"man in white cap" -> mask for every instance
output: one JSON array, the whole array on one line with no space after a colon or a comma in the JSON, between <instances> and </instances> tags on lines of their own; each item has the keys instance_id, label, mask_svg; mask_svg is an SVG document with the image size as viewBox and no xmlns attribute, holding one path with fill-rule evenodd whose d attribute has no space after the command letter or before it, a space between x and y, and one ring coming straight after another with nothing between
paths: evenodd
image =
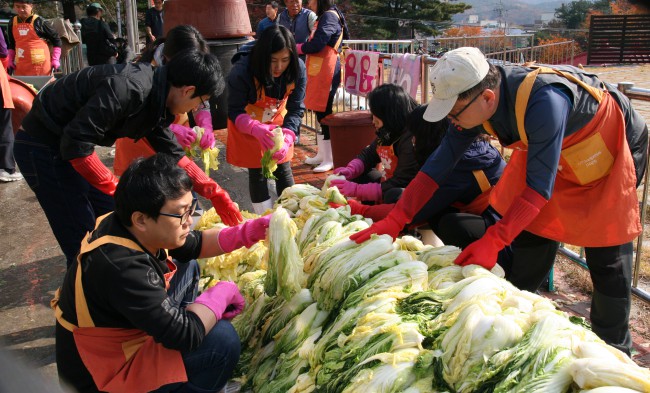
<instances>
[{"instance_id":1,"label":"man in white cap","mask_svg":"<svg viewBox=\"0 0 650 393\"><path fill-rule=\"evenodd\" d=\"M424 115L425 120L436 122L447 115L452 124L441 144L406 189L400 201L386 218L350 237L357 242L365 241L374 233L397 235L443 183L466 149L479 134L486 132L514 151L500 180L491 193L490 204L503 218L487 230L484 236L464 249L454 263L461 265L476 264L489 268L494 267L498 251L511 243L514 255L512 267L505 277L519 288L531 291L537 290L553 265L559 242L585 247L587 260L594 287L591 309L592 330L608 343L629 354L632 344L628 327L629 321L633 242L641 231L636 190L646 168L648 135L647 126L625 96L593 75L571 66L538 67L534 66L504 66L491 64L477 48L459 48L444 55L433 68L430 77L433 96Z\"/></svg>"}]
</instances>

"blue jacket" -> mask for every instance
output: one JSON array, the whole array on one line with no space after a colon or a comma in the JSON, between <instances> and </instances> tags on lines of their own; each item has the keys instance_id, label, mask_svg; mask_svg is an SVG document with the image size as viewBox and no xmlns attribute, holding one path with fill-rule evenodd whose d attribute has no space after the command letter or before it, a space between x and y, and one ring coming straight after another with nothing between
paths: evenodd
<instances>
[{"instance_id":1,"label":"blue jacket","mask_svg":"<svg viewBox=\"0 0 650 393\"><path fill-rule=\"evenodd\" d=\"M317 20L318 24L313 36L312 39L302 45L302 51L306 54L318 53L327 45L334 47L336 44L342 31L342 19L330 12L324 12ZM339 12L334 6L332 10Z\"/></svg>"},{"instance_id":2,"label":"blue jacket","mask_svg":"<svg viewBox=\"0 0 650 393\"><path fill-rule=\"evenodd\" d=\"M258 99L253 74L249 67L250 57L247 52L238 52L233 58L233 66L227 79L228 87L228 117L233 123L240 114L246 113L245 108L248 104L254 104ZM299 59L299 64L300 72L295 82L295 87L293 91L289 96L286 105L287 113L284 118L283 127L290 129L298 134L301 121L305 108L303 103L305 94L306 84L306 69L303 61ZM265 87L265 93L267 97L282 99L286 92L287 84L282 76L275 80L273 84Z\"/></svg>"},{"instance_id":3,"label":"blue jacket","mask_svg":"<svg viewBox=\"0 0 650 393\"><path fill-rule=\"evenodd\" d=\"M263 18L258 24L256 32L256 38L260 39L259 38L263 31L267 28L275 24L277 24L278 19L277 16L275 20L271 20L267 17Z\"/></svg>"},{"instance_id":4,"label":"blue jacket","mask_svg":"<svg viewBox=\"0 0 650 393\"><path fill-rule=\"evenodd\" d=\"M412 222L416 223L424 221L439 213L457 202L467 205L482 193L479 185L473 173L476 170L482 170L486 176L491 185L495 185L501 176L506 164L498 150L487 141L473 137L468 148L461 152L460 158L455 166L448 173L444 180L438 182L439 188L423 208L416 216ZM443 146L446 137L440 146L434 151L421 170L428 174L433 170L432 165L438 165L432 159L440 149L447 149L447 146Z\"/></svg>"}]
</instances>

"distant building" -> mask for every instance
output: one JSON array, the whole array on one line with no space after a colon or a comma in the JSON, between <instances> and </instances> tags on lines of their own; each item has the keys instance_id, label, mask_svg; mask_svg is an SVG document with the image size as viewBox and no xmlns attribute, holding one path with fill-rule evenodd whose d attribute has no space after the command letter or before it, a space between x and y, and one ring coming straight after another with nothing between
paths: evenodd
<instances>
[{"instance_id":1,"label":"distant building","mask_svg":"<svg viewBox=\"0 0 650 393\"><path fill-rule=\"evenodd\" d=\"M548 23L555 19L555 14L554 12L550 12L548 13L542 13L540 19L540 23L543 27L544 26L548 25Z\"/></svg>"},{"instance_id":2,"label":"distant building","mask_svg":"<svg viewBox=\"0 0 650 393\"><path fill-rule=\"evenodd\" d=\"M468 24L478 24L479 22L479 15L469 15L467 21Z\"/></svg>"},{"instance_id":3,"label":"distant building","mask_svg":"<svg viewBox=\"0 0 650 393\"><path fill-rule=\"evenodd\" d=\"M486 28L497 28L501 27L499 21L495 20L491 20L485 19L487 20L481 20L480 22L480 26Z\"/></svg>"}]
</instances>

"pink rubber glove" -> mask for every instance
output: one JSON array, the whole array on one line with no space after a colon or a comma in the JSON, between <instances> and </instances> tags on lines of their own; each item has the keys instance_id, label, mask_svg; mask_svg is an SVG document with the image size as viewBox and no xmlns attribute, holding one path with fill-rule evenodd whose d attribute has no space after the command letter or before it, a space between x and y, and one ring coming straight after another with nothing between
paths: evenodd
<instances>
[{"instance_id":1,"label":"pink rubber glove","mask_svg":"<svg viewBox=\"0 0 650 393\"><path fill-rule=\"evenodd\" d=\"M291 147L294 143L296 138L295 134L291 129L282 128L284 136L284 143L282 147L278 151L274 153L272 157L275 161L280 162L285 159L288 152Z\"/></svg>"},{"instance_id":2,"label":"pink rubber glove","mask_svg":"<svg viewBox=\"0 0 650 393\"><path fill-rule=\"evenodd\" d=\"M7 63L7 71L12 74L16 67L15 60L15 50L11 49L8 50Z\"/></svg>"},{"instance_id":3,"label":"pink rubber glove","mask_svg":"<svg viewBox=\"0 0 650 393\"><path fill-rule=\"evenodd\" d=\"M199 143L200 147L204 150L209 149L214 147L215 141L214 133L212 123L212 118L211 114L209 110L201 110L193 114L196 125L204 129L203 135Z\"/></svg>"},{"instance_id":4,"label":"pink rubber glove","mask_svg":"<svg viewBox=\"0 0 650 393\"><path fill-rule=\"evenodd\" d=\"M196 298L195 303L204 305L210 309L218 320L225 319L230 320L242 312L245 306L245 301L236 284L226 281L220 281L214 286L209 288Z\"/></svg>"},{"instance_id":5,"label":"pink rubber glove","mask_svg":"<svg viewBox=\"0 0 650 393\"><path fill-rule=\"evenodd\" d=\"M219 245L225 254L240 248L245 247L249 248L259 241L266 238L266 231L269 225L271 214L259 218L250 220L249 220L239 225L232 227L222 229L219 233L218 238Z\"/></svg>"},{"instance_id":6,"label":"pink rubber glove","mask_svg":"<svg viewBox=\"0 0 650 393\"><path fill-rule=\"evenodd\" d=\"M239 131L253 136L258 140L263 150L268 150L274 147L273 135L273 131L277 126L273 124L264 124L256 120L254 120L247 114L241 114L236 118L235 125Z\"/></svg>"},{"instance_id":7,"label":"pink rubber glove","mask_svg":"<svg viewBox=\"0 0 650 393\"><path fill-rule=\"evenodd\" d=\"M196 139L196 132L192 129L186 126L178 124L171 124L169 127L175 135L178 142L181 146L185 148L189 148Z\"/></svg>"},{"instance_id":8,"label":"pink rubber glove","mask_svg":"<svg viewBox=\"0 0 650 393\"><path fill-rule=\"evenodd\" d=\"M296 48L297 52L298 55L302 55L305 53L302 51L302 47L303 43L298 43L300 44L296 44Z\"/></svg>"},{"instance_id":9,"label":"pink rubber glove","mask_svg":"<svg viewBox=\"0 0 650 393\"><path fill-rule=\"evenodd\" d=\"M356 178L363 174L365 170L365 165L361 159L356 158L351 161L344 167L335 168L333 171L334 174L344 176L347 180L351 180Z\"/></svg>"},{"instance_id":10,"label":"pink rubber glove","mask_svg":"<svg viewBox=\"0 0 650 393\"><path fill-rule=\"evenodd\" d=\"M368 201L379 202L382 198L382 193L381 184L377 183L361 184L345 180L334 179L330 184L339 188L340 192L347 197L355 197L362 201Z\"/></svg>"},{"instance_id":11,"label":"pink rubber glove","mask_svg":"<svg viewBox=\"0 0 650 393\"><path fill-rule=\"evenodd\" d=\"M465 266L471 264L479 265L489 270L493 268L496 263L499 251L509 244L536 218L540 211L548 201L541 195L532 189L527 187L520 196L515 199L501 220L487 229L483 237L468 245L455 260L454 263L458 265Z\"/></svg>"},{"instance_id":12,"label":"pink rubber glove","mask_svg":"<svg viewBox=\"0 0 650 393\"><path fill-rule=\"evenodd\" d=\"M52 70L54 71L59 69L60 68L60 64L61 48L59 47L53 47L52 51L51 62Z\"/></svg>"}]
</instances>

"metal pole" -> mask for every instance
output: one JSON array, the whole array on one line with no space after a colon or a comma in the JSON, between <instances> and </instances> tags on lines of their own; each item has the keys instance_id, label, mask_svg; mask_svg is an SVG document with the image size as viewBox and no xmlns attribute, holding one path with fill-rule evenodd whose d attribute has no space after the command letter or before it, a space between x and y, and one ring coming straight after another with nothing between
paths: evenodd
<instances>
[{"instance_id":1,"label":"metal pole","mask_svg":"<svg viewBox=\"0 0 650 393\"><path fill-rule=\"evenodd\" d=\"M125 0L125 5L126 27L129 47L136 53L139 53L139 46L137 40L137 18L133 18L136 13L135 7L136 3L132 0Z\"/></svg>"},{"instance_id":2,"label":"metal pole","mask_svg":"<svg viewBox=\"0 0 650 393\"><path fill-rule=\"evenodd\" d=\"M121 2L118 0L116 3L116 15L118 30L118 37L122 37L122 23L121 6Z\"/></svg>"}]
</instances>

